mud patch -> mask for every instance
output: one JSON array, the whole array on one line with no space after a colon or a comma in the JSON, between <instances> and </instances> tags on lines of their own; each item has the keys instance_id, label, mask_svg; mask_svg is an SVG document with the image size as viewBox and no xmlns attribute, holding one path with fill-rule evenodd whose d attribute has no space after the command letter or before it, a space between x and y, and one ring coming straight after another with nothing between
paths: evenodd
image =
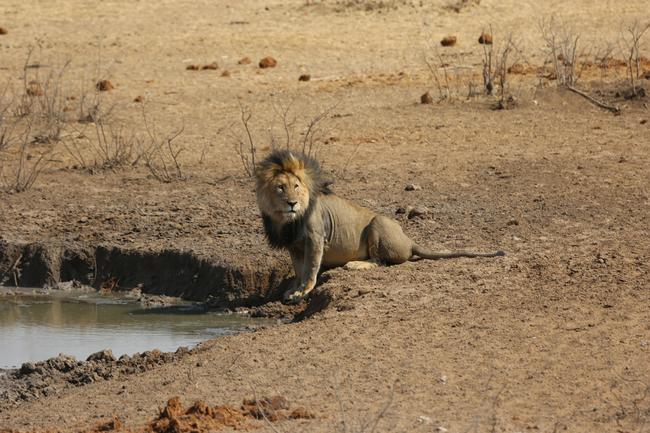
<instances>
[{"instance_id":1,"label":"mud patch","mask_svg":"<svg viewBox=\"0 0 650 433\"><path fill-rule=\"evenodd\" d=\"M125 355L116 360L110 350L101 351L89 356L86 361L77 361L74 357L63 354L47 360L35 363L28 362L23 364L19 370L6 370L0 374L0 412L23 401L28 401L55 394L67 388L81 386L95 382L148 371L164 364L177 361L201 349L197 348L192 350L182 347L172 353L153 350L131 356Z\"/></svg>"}]
</instances>

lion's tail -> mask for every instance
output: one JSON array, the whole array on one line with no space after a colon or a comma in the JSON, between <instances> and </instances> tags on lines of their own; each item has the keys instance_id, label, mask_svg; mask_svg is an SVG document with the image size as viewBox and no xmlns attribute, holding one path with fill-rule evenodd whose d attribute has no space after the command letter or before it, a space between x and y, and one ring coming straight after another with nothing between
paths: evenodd
<instances>
[{"instance_id":1,"label":"lion's tail","mask_svg":"<svg viewBox=\"0 0 650 433\"><path fill-rule=\"evenodd\" d=\"M447 259L463 257L475 258L476 257L494 257L505 256L505 252L501 250L487 253L483 252L460 251L444 252L435 252L421 246L414 244L412 248L412 260L420 258L436 260L441 259Z\"/></svg>"}]
</instances>

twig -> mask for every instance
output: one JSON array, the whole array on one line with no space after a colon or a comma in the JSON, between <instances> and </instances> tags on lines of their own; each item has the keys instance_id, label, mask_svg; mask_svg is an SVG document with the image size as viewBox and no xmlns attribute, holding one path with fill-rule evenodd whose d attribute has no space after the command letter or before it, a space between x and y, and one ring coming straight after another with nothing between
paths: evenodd
<instances>
[{"instance_id":1,"label":"twig","mask_svg":"<svg viewBox=\"0 0 650 433\"><path fill-rule=\"evenodd\" d=\"M575 93L576 93L585 98L594 104L615 114L620 114L621 109L617 106L610 105L595 98L583 91L582 91L571 85L567 85L567 88Z\"/></svg>"}]
</instances>

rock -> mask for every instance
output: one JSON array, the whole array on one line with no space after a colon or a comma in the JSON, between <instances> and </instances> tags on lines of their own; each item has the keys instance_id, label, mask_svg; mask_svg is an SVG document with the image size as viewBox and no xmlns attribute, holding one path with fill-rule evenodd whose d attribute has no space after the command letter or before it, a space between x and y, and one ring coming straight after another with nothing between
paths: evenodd
<instances>
[{"instance_id":1,"label":"rock","mask_svg":"<svg viewBox=\"0 0 650 433\"><path fill-rule=\"evenodd\" d=\"M299 81L301 81L306 82L311 80L311 76L308 74L303 74L299 76Z\"/></svg>"},{"instance_id":2,"label":"rock","mask_svg":"<svg viewBox=\"0 0 650 433\"><path fill-rule=\"evenodd\" d=\"M230 77L231 75L231 74L228 70L224 70L221 75L223 77Z\"/></svg>"},{"instance_id":3,"label":"rock","mask_svg":"<svg viewBox=\"0 0 650 433\"><path fill-rule=\"evenodd\" d=\"M449 432L447 431L449 430L444 427L440 426L438 427L437 427L435 431L437 432L444 433Z\"/></svg>"},{"instance_id":4,"label":"rock","mask_svg":"<svg viewBox=\"0 0 650 433\"><path fill-rule=\"evenodd\" d=\"M406 214L408 209L402 206L401 206L396 209L395 214L399 215L402 214Z\"/></svg>"},{"instance_id":5,"label":"rock","mask_svg":"<svg viewBox=\"0 0 650 433\"><path fill-rule=\"evenodd\" d=\"M456 45L457 41L457 37L455 36L445 36L440 42L440 44L444 47L450 47Z\"/></svg>"},{"instance_id":6,"label":"rock","mask_svg":"<svg viewBox=\"0 0 650 433\"><path fill-rule=\"evenodd\" d=\"M493 43L493 39L491 34L484 32L480 35L480 36L478 40L479 44L490 45Z\"/></svg>"},{"instance_id":7,"label":"rock","mask_svg":"<svg viewBox=\"0 0 650 433\"><path fill-rule=\"evenodd\" d=\"M91 361L100 362L113 362L117 360L113 354L111 349L104 349L106 350L99 351L90 355L86 360L86 361L91 362Z\"/></svg>"},{"instance_id":8,"label":"rock","mask_svg":"<svg viewBox=\"0 0 650 433\"><path fill-rule=\"evenodd\" d=\"M429 425L432 423L432 419L430 417L422 415L417 418L418 422L424 424Z\"/></svg>"},{"instance_id":9,"label":"rock","mask_svg":"<svg viewBox=\"0 0 650 433\"><path fill-rule=\"evenodd\" d=\"M416 206L418 207L414 207L409 210L408 211L408 219L411 219L425 215L428 213L428 209L424 208L426 207Z\"/></svg>"},{"instance_id":10,"label":"rock","mask_svg":"<svg viewBox=\"0 0 650 433\"><path fill-rule=\"evenodd\" d=\"M238 64L242 65L246 65L252 63L252 60L248 57L244 57L238 61Z\"/></svg>"},{"instance_id":11,"label":"rock","mask_svg":"<svg viewBox=\"0 0 650 433\"><path fill-rule=\"evenodd\" d=\"M43 88L39 82L33 80L28 83L28 84L25 90L26 94L30 96L43 96L44 94Z\"/></svg>"},{"instance_id":12,"label":"rock","mask_svg":"<svg viewBox=\"0 0 650 433\"><path fill-rule=\"evenodd\" d=\"M405 187L405 191L417 191L422 189L422 187L416 184L407 184Z\"/></svg>"},{"instance_id":13,"label":"rock","mask_svg":"<svg viewBox=\"0 0 650 433\"><path fill-rule=\"evenodd\" d=\"M200 68L203 70L215 70L219 69L219 66L217 62L212 62L212 63L204 65Z\"/></svg>"},{"instance_id":14,"label":"rock","mask_svg":"<svg viewBox=\"0 0 650 433\"><path fill-rule=\"evenodd\" d=\"M4 35L8 34L8 30L4 27L0 27L0 35Z\"/></svg>"},{"instance_id":15,"label":"rock","mask_svg":"<svg viewBox=\"0 0 650 433\"><path fill-rule=\"evenodd\" d=\"M134 98L133 102L140 103L144 102L144 97L141 95L139 95Z\"/></svg>"},{"instance_id":16,"label":"rock","mask_svg":"<svg viewBox=\"0 0 650 433\"><path fill-rule=\"evenodd\" d=\"M20 369L20 374L24 375L28 375L34 373L36 370L36 366L31 362L27 362L23 363Z\"/></svg>"},{"instance_id":17,"label":"rock","mask_svg":"<svg viewBox=\"0 0 650 433\"><path fill-rule=\"evenodd\" d=\"M200 70L200 66L198 65L191 64L186 67L186 70L192 70L196 71Z\"/></svg>"},{"instance_id":18,"label":"rock","mask_svg":"<svg viewBox=\"0 0 650 433\"><path fill-rule=\"evenodd\" d=\"M428 90L427 92L422 95L421 96L420 100L421 104L432 104L433 102L433 98Z\"/></svg>"},{"instance_id":19,"label":"rock","mask_svg":"<svg viewBox=\"0 0 650 433\"><path fill-rule=\"evenodd\" d=\"M259 63L259 67L263 69L268 68L272 68L277 66L277 61L272 57L268 56L262 59L261 59Z\"/></svg>"},{"instance_id":20,"label":"rock","mask_svg":"<svg viewBox=\"0 0 650 433\"><path fill-rule=\"evenodd\" d=\"M114 86L110 80L99 80L96 84L96 89L99 91L109 91L115 88L114 87Z\"/></svg>"}]
</instances>

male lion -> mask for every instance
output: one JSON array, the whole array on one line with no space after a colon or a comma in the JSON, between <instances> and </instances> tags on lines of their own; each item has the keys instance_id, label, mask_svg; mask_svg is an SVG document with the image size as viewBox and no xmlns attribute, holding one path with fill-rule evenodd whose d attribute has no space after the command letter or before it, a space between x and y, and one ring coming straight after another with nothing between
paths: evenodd
<instances>
[{"instance_id":1,"label":"male lion","mask_svg":"<svg viewBox=\"0 0 650 433\"><path fill-rule=\"evenodd\" d=\"M296 302L303 298L314 288L320 268L343 266L350 269L363 269L377 266L379 263L398 264L419 258L438 259L461 257L488 257L503 256L505 252L482 253L462 251L452 252L434 252L416 244L404 234L398 222L333 194L329 188L330 184L322 178L319 165L315 160L303 154L286 150L273 151L256 169L256 193L267 239L271 247L289 251L295 272L294 286L283 295L286 301Z\"/></svg>"}]
</instances>

